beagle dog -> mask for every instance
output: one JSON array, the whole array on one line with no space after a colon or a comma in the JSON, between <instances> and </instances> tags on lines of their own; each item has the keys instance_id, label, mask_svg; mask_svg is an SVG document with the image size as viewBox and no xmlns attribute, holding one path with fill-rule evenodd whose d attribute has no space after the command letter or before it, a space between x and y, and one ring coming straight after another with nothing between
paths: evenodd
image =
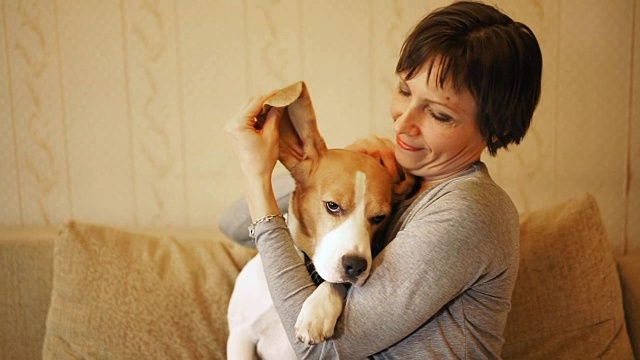
<instances>
[{"instance_id":1,"label":"beagle dog","mask_svg":"<svg viewBox=\"0 0 640 360\"><path fill-rule=\"evenodd\" d=\"M341 149L328 149L317 127L315 114L305 82L297 82L281 90L264 102L262 114L266 114L270 107L284 107L279 129L280 137L279 160L291 174L295 182L295 189L290 198L287 222L296 248L318 286L303 305L296 322L295 333L299 341L308 344L316 344L330 338L334 332L335 325L342 311L346 288L344 284L364 285L371 271L372 257L372 244L390 215L394 199L399 199L413 188L416 179L401 172L395 180L379 161L365 154ZM226 354L230 360L243 359L296 359L295 355L273 305L262 267L259 253L243 269L237 278L228 309L229 337ZM265 118L257 117L258 127Z\"/></svg>"}]
</instances>

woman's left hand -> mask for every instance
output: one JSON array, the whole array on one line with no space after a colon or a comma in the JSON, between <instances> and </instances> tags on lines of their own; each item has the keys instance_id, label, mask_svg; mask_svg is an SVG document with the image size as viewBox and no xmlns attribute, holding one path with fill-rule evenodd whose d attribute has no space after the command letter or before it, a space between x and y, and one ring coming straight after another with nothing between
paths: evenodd
<instances>
[{"instance_id":1,"label":"woman's left hand","mask_svg":"<svg viewBox=\"0 0 640 360\"><path fill-rule=\"evenodd\" d=\"M261 114L263 103L276 92L274 91L262 96L249 99L229 122L226 126L226 130L230 136L244 176L249 179L263 180L270 179L279 154L279 138L278 127L282 112L282 108L270 108L261 127L256 125L256 120Z\"/></svg>"}]
</instances>

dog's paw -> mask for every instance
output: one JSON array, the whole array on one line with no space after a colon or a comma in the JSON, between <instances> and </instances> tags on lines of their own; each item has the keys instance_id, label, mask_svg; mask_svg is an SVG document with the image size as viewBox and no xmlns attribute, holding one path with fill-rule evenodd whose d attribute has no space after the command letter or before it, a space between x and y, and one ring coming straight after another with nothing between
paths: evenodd
<instances>
[{"instance_id":1,"label":"dog's paw","mask_svg":"<svg viewBox=\"0 0 640 360\"><path fill-rule=\"evenodd\" d=\"M325 282L319 286L304 303L296 321L295 328L295 332L298 340L308 345L313 345L325 341L333 336L336 323L342 311L342 298L329 290L331 285Z\"/></svg>"},{"instance_id":2,"label":"dog's paw","mask_svg":"<svg viewBox=\"0 0 640 360\"><path fill-rule=\"evenodd\" d=\"M306 301L303 305L302 309L297 319L295 327L295 332L298 340L308 345L315 345L328 339L333 335L335 326L340 313L335 313L334 309L331 309L325 305L315 306Z\"/></svg>"}]
</instances>

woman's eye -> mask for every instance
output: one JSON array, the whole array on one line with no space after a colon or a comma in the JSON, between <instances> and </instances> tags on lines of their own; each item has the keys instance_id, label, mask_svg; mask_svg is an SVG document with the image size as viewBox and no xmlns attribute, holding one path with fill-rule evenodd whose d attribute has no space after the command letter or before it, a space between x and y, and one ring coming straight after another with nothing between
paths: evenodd
<instances>
[{"instance_id":1,"label":"woman's eye","mask_svg":"<svg viewBox=\"0 0 640 360\"><path fill-rule=\"evenodd\" d=\"M325 206L328 213L334 215L339 215L342 211L342 209L339 204L338 204L334 202L328 201L329 202L325 202Z\"/></svg>"},{"instance_id":2,"label":"woman's eye","mask_svg":"<svg viewBox=\"0 0 640 360\"><path fill-rule=\"evenodd\" d=\"M399 85L397 89L397 91L401 96L406 97L410 97L411 95L410 91L407 91L409 90L403 88Z\"/></svg>"},{"instance_id":3,"label":"woman's eye","mask_svg":"<svg viewBox=\"0 0 640 360\"><path fill-rule=\"evenodd\" d=\"M430 113L432 117L441 122L448 122L452 119L450 115L436 113L430 109L429 108L429 113Z\"/></svg>"}]
</instances>

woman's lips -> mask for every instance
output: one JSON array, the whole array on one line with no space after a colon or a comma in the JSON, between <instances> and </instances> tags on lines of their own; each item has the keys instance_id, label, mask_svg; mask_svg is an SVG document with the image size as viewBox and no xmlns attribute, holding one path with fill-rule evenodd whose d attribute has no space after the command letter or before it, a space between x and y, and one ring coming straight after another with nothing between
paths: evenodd
<instances>
[{"instance_id":1,"label":"woman's lips","mask_svg":"<svg viewBox=\"0 0 640 360\"><path fill-rule=\"evenodd\" d=\"M396 142L400 148L401 148L407 151L415 152L421 150L421 149L411 146L405 143L401 140L399 136L396 137Z\"/></svg>"}]
</instances>

